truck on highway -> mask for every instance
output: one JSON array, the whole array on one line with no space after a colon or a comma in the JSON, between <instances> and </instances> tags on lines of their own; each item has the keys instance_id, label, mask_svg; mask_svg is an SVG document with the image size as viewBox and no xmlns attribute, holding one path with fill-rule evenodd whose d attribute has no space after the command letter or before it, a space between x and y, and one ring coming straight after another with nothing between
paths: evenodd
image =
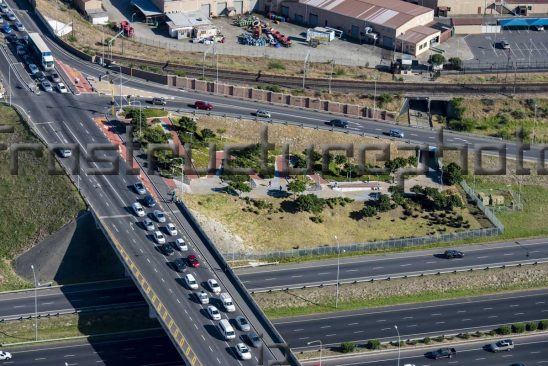
<instances>
[{"instance_id":1,"label":"truck on highway","mask_svg":"<svg viewBox=\"0 0 548 366\"><path fill-rule=\"evenodd\" d=\"M226 293L221 293L220 295L220 299L225 310L225 311L230 312L234 312L236 309L231 297L230 294Z\"/></svg>"},{"instance_id":2,"label":"truck on highway","mask_svg":"<svg viewBox=\"0 0 548 366\"><path fill-rule=\"evenodd\" d=\"M40 35L32 32L28 34L29 38L29 48L35 58L44 71L53 70L54 68L54 59L52 53Z\"/></svg>"}]
</instances>

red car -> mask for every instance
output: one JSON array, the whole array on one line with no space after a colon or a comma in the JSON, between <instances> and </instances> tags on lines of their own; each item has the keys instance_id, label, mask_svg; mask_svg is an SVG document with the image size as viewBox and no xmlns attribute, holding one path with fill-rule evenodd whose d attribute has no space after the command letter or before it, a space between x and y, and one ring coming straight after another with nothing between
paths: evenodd
<instances>
[{"instance_id":1,"label":"red car","mask_svg":"<svg viewBox=\"0 0 548 366\"><path fill-rule=\"evenodd\" d=\"M197 101L194 103L194 107L197 109L206 110L211 110L213 109L213 105L209 103L202 101Z\"/></svg>"},{"instance_id":2,"label":"red car","mask_svg":"<svg viewBox=\"0 0 548 366\"><path fill-rule=\"evenodd\" d=\"M187 258L187 260L190 266L195 268L200 266L200 264L198 260L195 255L189 255Z\"/></svg>"}]
</instances>

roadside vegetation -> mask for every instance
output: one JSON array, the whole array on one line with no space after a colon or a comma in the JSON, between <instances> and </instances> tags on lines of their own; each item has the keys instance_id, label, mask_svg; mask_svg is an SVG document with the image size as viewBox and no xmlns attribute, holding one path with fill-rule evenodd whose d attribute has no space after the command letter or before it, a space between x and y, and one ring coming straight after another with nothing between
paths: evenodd
<instances>
[{"instance_id":1,"label":"roadside vegetation","mask_svg":"<svg viewBox=\"0 0 548 366\"><path fill-rule=\"evenodd\" d=\"M85 209L85 204L69 179L64 175L48 175L48 164L49 156L44 146L44 153L40 158L29 152L20 153L18 176L10 174L10 152L0 149L0 234L2 245L0 245L0 290L17 289L31 285L16 275L11 266L10 261L36 243L51 234L76 217L79 211ZM14 127L14 133L0 133L0 142L8 145L16 143L39 143L15 111L7 106L0 106L0 114L2 118L2 124Z\"/></svg>"},{"instance_id":2,"label":"roadside vegetation","mask_svg":"<svg viewBox=\"0 0 548 366\"><path fill-rule=\"evenodd\" d=\"M149 318L148 313L148 308L144 307L143 308L115 310L65 315L55 317L40 318L38 321L38 340L46 340L82 336L100 335L108 333L155 329L159 329L160 325L156 319ZM35 337L34 319L25 319L25 320L5 322L0 323L0 344L4 345L14 343L34 341Z\"/></svg>"},{"instance_id":3,"label":"roadside vegetation","mask_svg":"<svg viewBox=\"0 0 548 366\"><path fill-rule=\"evenodd\" d=\"M495 269L426 276L400 279L396 279L341 285L338 306L335 307L336 287L331 286L267 293L253 293L254 298L269 317L275 318L358 309L439 300L476 296L529 289L543 288L548 285L548 264L540 264L535 266L516 267L501 269Z\"/></svg>"}]
</instances>

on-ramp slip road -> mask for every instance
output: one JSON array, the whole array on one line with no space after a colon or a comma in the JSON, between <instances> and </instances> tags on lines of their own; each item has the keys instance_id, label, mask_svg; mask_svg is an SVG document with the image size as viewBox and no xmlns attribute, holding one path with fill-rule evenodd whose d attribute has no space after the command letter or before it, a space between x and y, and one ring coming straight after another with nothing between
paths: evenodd
<instances>
[{"instance_id":1,"label":"on-ramp slip road","mask_svg":"<svg viewBox=\"0 0 548 366\"><path fill-rule=\"evenodd\" d=\"M483 245L461 247L465 254L464 258L447 260L440 255L445 249L424 250L411 252L391 254L340 258L339 278L341 282L407 275L493 266L498 265L506 265L539 261L548 261L548 238L524 240ZM336 284L337 272L337 259L307 262L293 264L271 265L262 267L239 269L237 273L248 290L253 291L262 291L295 287L332 284Z\"/></svg>"}]
</instances>

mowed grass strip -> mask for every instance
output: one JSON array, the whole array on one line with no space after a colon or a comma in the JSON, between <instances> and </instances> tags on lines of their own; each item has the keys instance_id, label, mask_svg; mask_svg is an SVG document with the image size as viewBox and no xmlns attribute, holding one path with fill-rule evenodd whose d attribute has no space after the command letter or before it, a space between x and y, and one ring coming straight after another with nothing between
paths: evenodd
<instances>
[{"instance_id":1,"label":"mowed grass strip","mask_svg":"<svg viewBox=\"0 0 548 366\"><path fill-rule=\"evenodd\" d=\"M99 312L64 315L38 319L38 340L47 340L80 336L86 336L117 332L152 329L160 326L157 320L148 317L148 308L144 308L105 311ZM0 344L34 341L35 337L34 319L26 319L20 321L4 322L0 323Z\"/></svg>"},{"instance_id":2,"label":"mowed grass strip","mask_svg":"<svg viewBox=\"0 0 548 366\"><path fill-rule=\"evenodd\" d=\"M20 288L25 285L25 281L16 276L8 263L16 256L35 243L54 232L75 218L80 210L85 209L85 204L68 177L64 175L48 175L48 164L49 154L44 146L44 154L39 158L30 152L22 152L19 156L19 173L13 176L10 172L10 151L0 151L0 259L4 262L0 266L0 290L6 290ZM0 142L12 146L17 143L41 143L33 135L14 110L5 106L0 106L1 124L14 127L14 133L0 133Z\"/></svg>"}]
</instances>

